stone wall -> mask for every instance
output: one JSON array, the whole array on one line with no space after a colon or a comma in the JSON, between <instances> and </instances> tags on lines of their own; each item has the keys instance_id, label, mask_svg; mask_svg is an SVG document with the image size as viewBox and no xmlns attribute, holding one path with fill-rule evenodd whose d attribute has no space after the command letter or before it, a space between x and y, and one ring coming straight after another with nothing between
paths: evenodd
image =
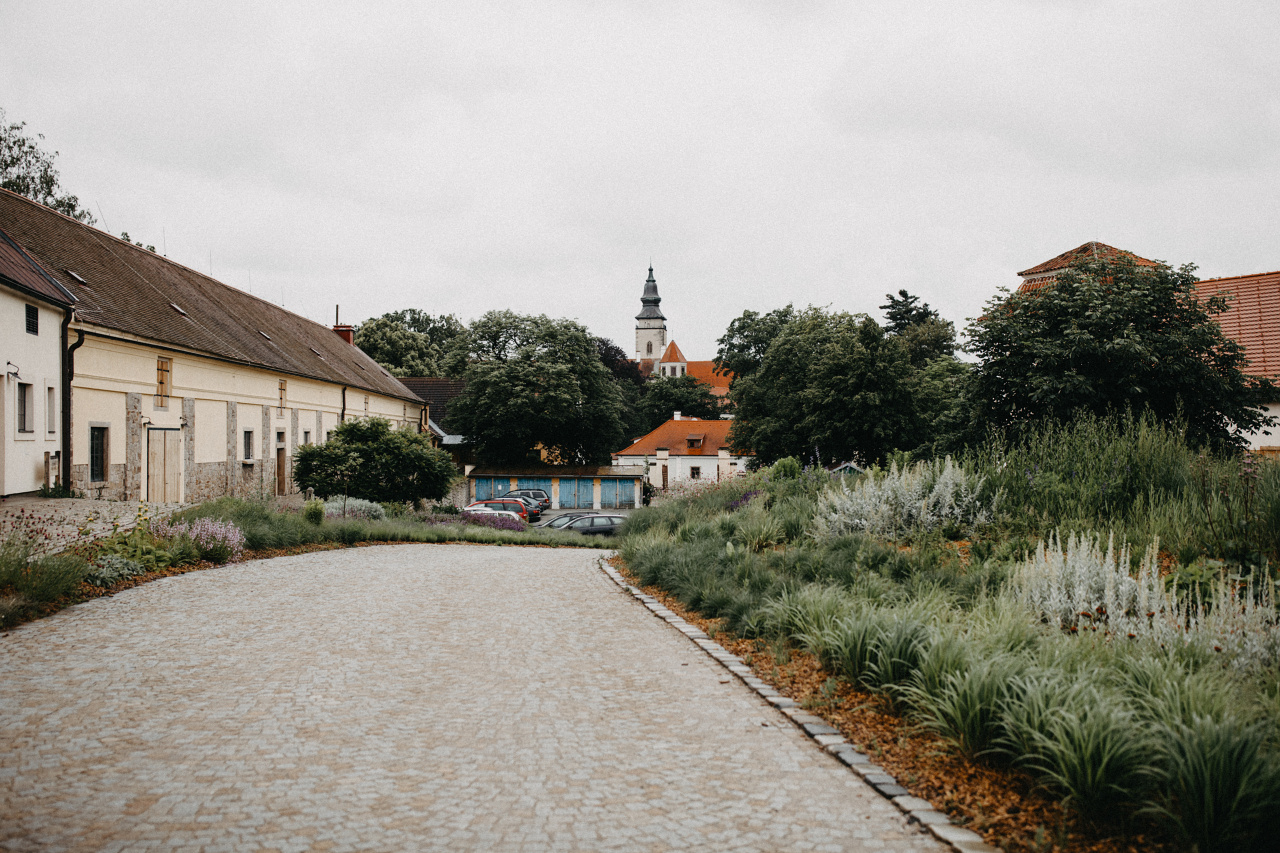
<instances>
[{"instance_id":1,"label":"stone wall","mask_svg":"<svg viewBox=\"0 0 1280 853\"><path fill-rule=\"evenodd\" d=\"M119 500L125 500L125 484L126 464L107 465L107 482L89 483L90 470L88 464L72 465L72 488L84 493L86 497L94 499Z\"/></svg>"}]
</instances>

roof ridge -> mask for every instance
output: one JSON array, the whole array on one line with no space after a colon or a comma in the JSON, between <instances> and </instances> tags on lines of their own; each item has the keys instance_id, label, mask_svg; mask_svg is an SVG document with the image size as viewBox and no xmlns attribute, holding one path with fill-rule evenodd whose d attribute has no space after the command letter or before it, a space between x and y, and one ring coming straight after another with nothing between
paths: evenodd
<instances>
[{"instance_id":1,"label":"roof ridge","mask_svg":"<svg viewBox=\"0 0 1280 853\"><path fill-rule=\"evenodd\" d=\"M1275 275L1280 275L1280 270L1245 274L1240 274L1232 276L1225 276L1201 279L1197 280L1196 284L1223 281L1246 278L1256 278Z\"/></svg>"}]
</instances>

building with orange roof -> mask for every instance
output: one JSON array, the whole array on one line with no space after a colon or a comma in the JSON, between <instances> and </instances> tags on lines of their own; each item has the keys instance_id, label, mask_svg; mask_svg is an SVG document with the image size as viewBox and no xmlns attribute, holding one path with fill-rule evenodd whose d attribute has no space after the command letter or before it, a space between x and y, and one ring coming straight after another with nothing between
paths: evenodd
<instances>
[{"instance_id":1,"label":"building with orange roof","mask_svg":"<svg viewBox=\"0 0 1280 853\"><path fill-rule=\"evenodd\" d=\"M745 472L750 455L735 454L729 440L730 420L704 420L682 417L680 412L675 412L673 418L613 455L613 465L647 466L646 479L656 488L665 488L680 482L728 479Z\"/></svg>"},{"instance_id":2,"label":"building with orange roof","mask_svg":"<svg viewBox=\"0 0 1280 853\"><path fill-rule=\"evenodd\" d=\"M714 361L689 361L674 341L668 342L665 318L659 307L661 301L651 265L642 296L642 309L636 318L636 361L643 377L676 377L691 375L701 382L710 386L713 394L722 398L728 395L732 373L717 371Z\"/></svg>"},{"instance_id":3,"label":"building with orange roof","mask_svg":"<svg viewBox=\"0 0 1280 853\"><path fill-rule=\"evenodd\" d=\"M1219 295L1228 296L1228 309L1215 317L1227 338L1235 341L1243 347L1249 360L1248 372L1280 381L1280 271L1203 280L1196 285L1201 301ZM1051 284L1061 272L1073 264L1086 260L1128 257L1138 266L1156 267L1159 263L1096 241L1091 241L1017 274L1021 277L1020 292L1031 292ZM1265 454L1280 456L1280 440L1260 432L1248 435L1250 447ZM1280 400L1267 406L1267 414L1280 416Z\"/></svg>"},{"instance_id":4,"label":"building with orange roof","mask_svg":"<svg viewBox=\"0 0 1280 853\"><path fill-rule=\"evenodd\" d=\"M1036 290L1054 281L1061 272L1071 266L1082 261L1098 259L1109 260L1119 257L1131 258L1137 266L1158 266L1157 262L1140 257L1131 252L1095 241L1090 241L1076 248L1063 253L1049 260L1018 273L1022 281L1019 287L1020 292L1028 292Z\"/></svg>"}]
</instances>

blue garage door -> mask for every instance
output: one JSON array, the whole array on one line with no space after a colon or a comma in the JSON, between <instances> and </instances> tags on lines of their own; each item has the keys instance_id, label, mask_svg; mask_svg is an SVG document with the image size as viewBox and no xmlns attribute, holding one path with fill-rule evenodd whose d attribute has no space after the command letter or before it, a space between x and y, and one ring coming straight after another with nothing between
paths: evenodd
<instances>
[{"instance_id":1,"label":"blue garage door","mask_svg":"<svg viewBox=\"0 0 1280 853\"><path fill-rule=\"evenodd\" d=\"M545 491L549 497L552 492L552 479L549 477L520 477L518 480L518 488L523 489L540 489Z\"/></svg>"},{"instance_id":2,"label":"blue garage door","mask_svg":"<svg viewBox=\"0 0 1280 853\"><path fill-rule=\"evenodd\" d=\"M616 508L618 505L618 480L614 479L601 479L601 508Z\"/></svg>"},{"instance_id":3,"label":"blue garage door","mask_svg":"<svg viewBox=\"0 0 1280 853\"><path fill-rule=\"evenodd\" d=\"M493 477L493 497L501 497L512 490L509 477Z\"/></svg>"},{"instance_id":4,"label":"blue garage door","mask_svg":"<svg viewBox=\"0 0 1280 853\"><path fill-rule=\"evenodd\" d=\"M475 478L475 500L486 500L492 496L492 478L483 478Z\"/></svg>"},{"instance_id":5,"label":"blue garage door","mask_svg":"<svg viewBox=\"0 0 1280 853\"><path fill-rule=\"evenodd\" d=\"M591 479L571 478L562 478L560 483L561 493L561 506L565 508L591 508L593 504L593 494L592 483Z\"/></svg>"},{"instance_id":6,"label":"blue garage door","mask_svg":"<svg viewBox=\"0 0 1280 853\"><path fill-rule=\"evenodd\" d=\"M617 506L620 508L633 508L636 506L635 489L636 485L634 480L618 480L618 502Z\"/></svg>"}]
</instances>

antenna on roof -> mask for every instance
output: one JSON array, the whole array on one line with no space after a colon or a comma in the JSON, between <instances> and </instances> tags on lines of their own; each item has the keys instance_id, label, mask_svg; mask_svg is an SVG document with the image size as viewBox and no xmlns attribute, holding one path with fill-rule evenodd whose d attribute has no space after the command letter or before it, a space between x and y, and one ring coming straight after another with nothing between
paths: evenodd
<instances>
[{"instance_id":1,"label":"antenna on roof","mask_svg":"<svg viewBox=\"0 0 1280 853\"><path fill-rule=\"evenodd\" d=\"M100 215L103 220L104 229L110 233L110 229L108 225L106 220L105 215L102 210L99 202L95 201L95 206L97 206L99 210Z\"/></svg>"},{"instance_id":2,"label":"antenna on roof","mask_svg":"<svg viewBox=\"0 0 1280 853\"><path fill-rule=\"evenodd\" d=\"M167 258L167 243L165 231L164 227L162 225L162 250L163 256Z\"/></svg>"}]
</instances>

